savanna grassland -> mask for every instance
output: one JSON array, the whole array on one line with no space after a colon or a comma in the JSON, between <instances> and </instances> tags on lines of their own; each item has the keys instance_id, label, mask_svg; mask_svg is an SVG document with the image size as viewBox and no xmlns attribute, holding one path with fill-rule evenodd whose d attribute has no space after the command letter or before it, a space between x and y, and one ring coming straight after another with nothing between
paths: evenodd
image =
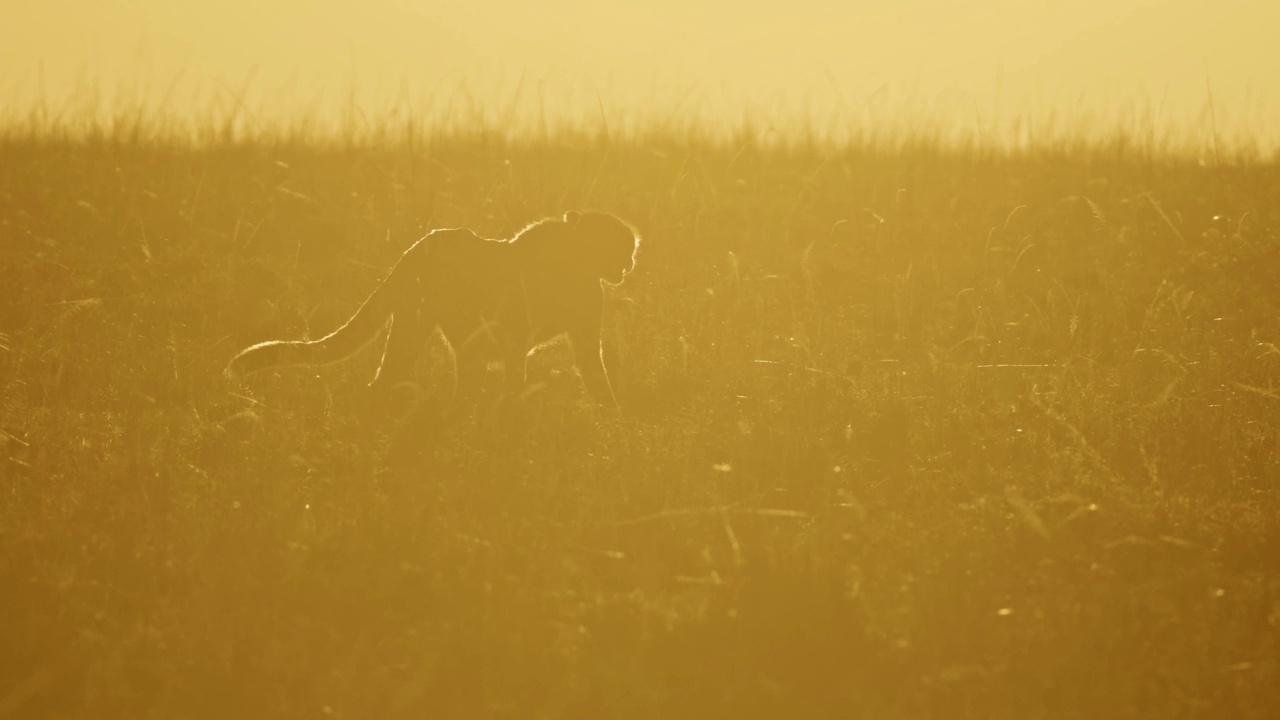
<instances>
[{"instance_id":1,"label":"savanna grassland","mask_svg":"<svg viewBox=\"0 0 1280 720\"><path fill-rule=\"evenodd\" d=\"M1111 143L1004 153L920 143L769 143L748 129L715 142L693 132L509 135L481 129L326 142L283 139L171 142L119 131L73 139L11 131L0 149L0 717L75 718L1276 717L1280 701L1280 173L1267 158L1192 160ZM432 227L462 226L505 237L533 219L581 207L612 211L644 233L637 272L608 294L604 334L623 411L615 416L588 405L562 343L538 352L531 369L544 388L525 401L523 430L476 417L443 429L383 415L366 399L377 351L336 367L280 370L234 382L221 374L234 352L259 340L323 335L346 319L406 247ZM419 370L424 388L449 386L448 353L437 337Z\"/></svg>"}]
</instances>

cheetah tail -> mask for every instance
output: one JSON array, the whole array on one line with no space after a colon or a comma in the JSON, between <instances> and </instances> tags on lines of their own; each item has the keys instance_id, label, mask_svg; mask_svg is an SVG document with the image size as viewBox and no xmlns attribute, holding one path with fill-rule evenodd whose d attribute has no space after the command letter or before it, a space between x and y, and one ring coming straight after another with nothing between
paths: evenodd
<instances>
[{"instance_id":1,"label":"cheetah tail","mask_svg":"<svg viewBox=\"0 0 1280 720\"><path fill-rule=\"evenodd\" d=\"M394 311L394 293L390 277L387 282L381 283L346 323L326 336L315 341L268 341L248 347L234 357L223 373L228 377L234 378L280 366L313 365L325 365L339 362L357 353L375 339Z\"/></svg>"}]
</instances>

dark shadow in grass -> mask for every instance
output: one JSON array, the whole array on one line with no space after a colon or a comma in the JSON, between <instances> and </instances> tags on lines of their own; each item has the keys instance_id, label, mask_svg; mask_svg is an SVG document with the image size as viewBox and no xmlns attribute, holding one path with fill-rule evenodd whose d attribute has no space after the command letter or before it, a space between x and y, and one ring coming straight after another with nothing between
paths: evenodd
<instances>
[{"instance_id":1,"label":"dark shadow in grass","mask_svg":"<svg viewBox=\"0 0 1280 720\"><path fill-rule=\"evenodd\" d=\"M443 443L453 433L463 433L489 450L515 447L528 428L527 411L521 399L498 393L494 396L484 394L479 397L460 397L446 390L436 390L420 394L417 388L404 384L393 392L381 393L373 399L369 408L371 424L386 436L385 471L394 483L401 480L420 481L431 475Z\"/></svg>"},{"instance_id":2,"label":"dark shadow in grass","mask_svg":"<svg viewBox=\"0 0 1280 720\"><path fill-rule=\"evenodd\" d=\"M370 406L370 423L381 427L386 436L385 474L394 483L420 477L429 471L429 464L444 434L456 421L459 415L456 404L449 398L449 394L437 391L420 394L416 387L400 387L393 392L377 393Z\"/></svg>"}]
</instances>

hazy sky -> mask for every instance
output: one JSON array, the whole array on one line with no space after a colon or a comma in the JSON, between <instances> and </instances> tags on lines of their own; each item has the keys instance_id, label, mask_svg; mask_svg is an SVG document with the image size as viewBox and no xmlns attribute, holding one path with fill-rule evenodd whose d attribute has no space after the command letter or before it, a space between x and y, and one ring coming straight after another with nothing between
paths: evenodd
<instances>
[{"instance_id":1,"label":"hazy sky","mask_svg":"<svg viewBox=\"0 0 1280 720\"><path fill-rule=\"evenodd\" d=\"M746 106L767 111L780 103L859 106L879 92L927 105L938 96L978 104L987 112L1014 113L1051 106L1112 108L1141 96L1170 117L1200 111L1210 86L1221 101L1276 119L1271 103L1280 99L1279 0L898 0L887 2L672 0L614 3L597 0L469 0L444 3L419 0L222 0L213 4L171 0L45 0L13 4L0 28L0 91L20 102L34 95L42 73L44 95L58 101L75 78L95 79L106 99L144 87L157 104L174 77L183 78L167 101L170 108L248 85L251 102L271 112L292 112L345 98L353 82L366 107L395 97L428 104L463 85L481 105L508 102L523 77L526 100L538 86L545 104L583 102L623 113L648 100L664 106L684 96L688 105L732 116Z\"/></svg>"}]
</instances>

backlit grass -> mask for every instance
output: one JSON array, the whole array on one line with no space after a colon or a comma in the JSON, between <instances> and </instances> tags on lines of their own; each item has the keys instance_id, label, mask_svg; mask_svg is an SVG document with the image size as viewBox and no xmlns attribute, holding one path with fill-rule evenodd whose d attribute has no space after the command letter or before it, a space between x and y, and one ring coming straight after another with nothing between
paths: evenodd
<instances>
[{"instance_id":1,"label":"backlit grass","mask_svg":"<svg viewBox=\"0 0 1280 720\"><path fill-rule=\"evenodd\" d=\"M484 128L412 132L405 127L362 142L207 135L201 144L121 129L62 137L19 126L0 147L0 717L302 717L1273 717L1280 709L1280 302L1280 172L1263 157L1187 159L1121 140L1005 153L925 141L769 141L749 129L715 140L679 128L636 134L554 131L521 138ZM646 237L636 274L608 295L605 338L617 356L618 417L589 408L560 346L544 350L534 370L548 385L525 408L531 427L514 436L481 418L441 432L423 430L419 457L397 455L415 435L365 402L376 351L336 368L283 370L237 384L220 375L229 357L253 341L324 334L348 317L405 248L431 227L464 226L502 237L536 218L577 208L607 209L634 223ZM449 382L444 347L435 346L420 370L428 388Z\"/></svg>"}]
</instances>

